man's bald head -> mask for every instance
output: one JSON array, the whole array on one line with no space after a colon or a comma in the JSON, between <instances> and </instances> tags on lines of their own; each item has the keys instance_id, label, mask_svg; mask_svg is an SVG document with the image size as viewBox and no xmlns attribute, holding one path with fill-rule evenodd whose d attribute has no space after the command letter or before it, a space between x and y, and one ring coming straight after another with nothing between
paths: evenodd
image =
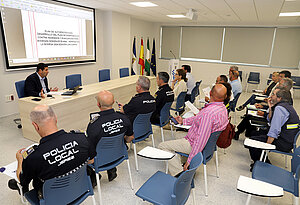
<instances>
[{"instance_id":1,"label":"man's bald head","mask_svg":"<svg viewBox=\"0 0 300 205\"><path fill-rule=\"evenodd\" d=\"M211 99L210 97L211 101L212 102L223 102L226 97L227 91L226 87L222 84L217 84L215 85L214 85L211 91Z\"/></svg>"},{"instance_id":2,"label":"man's bald head","mask_svg":"<svg viewBox=\"0 0 300 205\"><path fill-rule=\"evenodd\" d=\"M113 94L109 91L105 90L101 91L100 91L97 96L97 100L98 104L99 107L105 109L111 109L114 102L114 98Z\"/></svg>"},{"instance_id":3,"label":"man's bald head","mask_svg":"<svg viewBox=\"0 0 300 205\"><path fill-rule=\"evenodd\" d=\"M50 122L55 122L56 125L56 116L52 108L46 105L39 105L34 108L33 109L30 114L31 121L35 123L40 126L44 126L46 124Z\"/></svg>"}]
</instances>

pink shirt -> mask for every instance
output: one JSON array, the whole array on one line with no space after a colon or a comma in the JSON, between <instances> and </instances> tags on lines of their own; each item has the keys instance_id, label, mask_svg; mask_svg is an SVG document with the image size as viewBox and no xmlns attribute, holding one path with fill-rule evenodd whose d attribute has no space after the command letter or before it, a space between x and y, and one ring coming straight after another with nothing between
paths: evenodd
<instances>
[{"instance_id":1,"label":"pink shirt","mask_svg":"<svg viewBox=\"0 0 300 205\"><path fill-rule=\"evenodd\" d=\"M205 106L196 116L188 118L183 120L183 125L190 125L191 127L188 132L185 138L188 140L192 148L191 152L189 155L188 160L189 164L191 160L195 155L203 150L212 132L221 131L225 129L228 123L228 114L225 105L221 102L213 102L205 105Z\"/></svg>"}]
</instances>

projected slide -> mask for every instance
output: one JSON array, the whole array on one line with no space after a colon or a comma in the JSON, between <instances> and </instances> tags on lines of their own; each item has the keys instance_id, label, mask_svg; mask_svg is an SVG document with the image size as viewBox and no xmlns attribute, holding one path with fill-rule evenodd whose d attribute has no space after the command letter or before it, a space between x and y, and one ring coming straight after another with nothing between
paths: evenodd
<instances>
[{"instance_id":1,"label":"projected slide","mask_svg":"<svg viewBox=\"0 0 300 205\"><path fill-rule=\"evenodd\" d=\"M1 13L3 37L6 49L8 69L23 68L36 65L37 63L42 62L55 65L56 64L70 63L87 62L95 61L94 10L92 9L65 4L55 2L52 4L38 1L28 0L1 0Z\"/></svg>"}]
</instances>

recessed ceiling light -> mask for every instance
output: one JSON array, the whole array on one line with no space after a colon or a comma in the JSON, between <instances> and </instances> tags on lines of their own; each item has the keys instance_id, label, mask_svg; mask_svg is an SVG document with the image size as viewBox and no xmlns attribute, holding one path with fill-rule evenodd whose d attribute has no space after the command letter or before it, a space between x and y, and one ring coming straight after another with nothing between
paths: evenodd
<instances>
[{"instance_id":1,"label":"recessed ceiling light","mask_svg":"<svg viewBox=\"0 0 300 205\"><path fill-rule=\"evenodd\" d=\"M284 13L280 13L279 16L300 16L300 12L286 12Z\"/></svg>"},{"instance_id":2,"label":"recessed ceiling light","mask_svg":"<svg viewBox=\"0 0 300 205\"><path fill-rule=\"evenodd\" d=\"M179 15L167 15L168 17L173 18L186 18L186 16L181 14L177 14Z\"/></svg>"},{"instance_id":3,"label":"recessed ceiling light","mask_svg":"<svg viewBox=\"0 0 300 205\"><path fill-rule=\"evenodd\" d=\"M131 2L130 4L140 7L152 7L159 6L151 2Z\"/></svg>"}]
</instances>

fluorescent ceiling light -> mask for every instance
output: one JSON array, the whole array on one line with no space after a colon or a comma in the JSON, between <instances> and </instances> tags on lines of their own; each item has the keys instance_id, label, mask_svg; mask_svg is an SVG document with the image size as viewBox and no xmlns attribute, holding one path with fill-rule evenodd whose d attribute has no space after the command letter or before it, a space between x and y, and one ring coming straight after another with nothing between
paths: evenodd
<instances>
[{"instance_id":1,"label":"fluorescent ceiling light","mask_svg":"<svg viewBox=\"0 0 300 205\"><path fill-rule=\"evenodd\" d=\"M284 13L280 13L279 16L300 16L300 12L286 12Z\"/></svg>"},{"instance_id":2,"label":"fluorescent ceiling light","mask_svg":"<svg viewBox=\"0 0 300 205\"><path fill-rule=\"evenodd\" d=\"M151 2L131 2L130 4L140 7L152 7L159 6Z\"/></svg>"},{"instance_id":3,"label":"fluorescent ceiling light","mask_svg":"<svg viewBox=\"0 0 300 205\"><path fill-rule=\"evenodd\" d=\"M181 14L177 14L179 15L167 15L168 17L173 18L186 18L186 16Z\"/></svg>"}]
</instances>

